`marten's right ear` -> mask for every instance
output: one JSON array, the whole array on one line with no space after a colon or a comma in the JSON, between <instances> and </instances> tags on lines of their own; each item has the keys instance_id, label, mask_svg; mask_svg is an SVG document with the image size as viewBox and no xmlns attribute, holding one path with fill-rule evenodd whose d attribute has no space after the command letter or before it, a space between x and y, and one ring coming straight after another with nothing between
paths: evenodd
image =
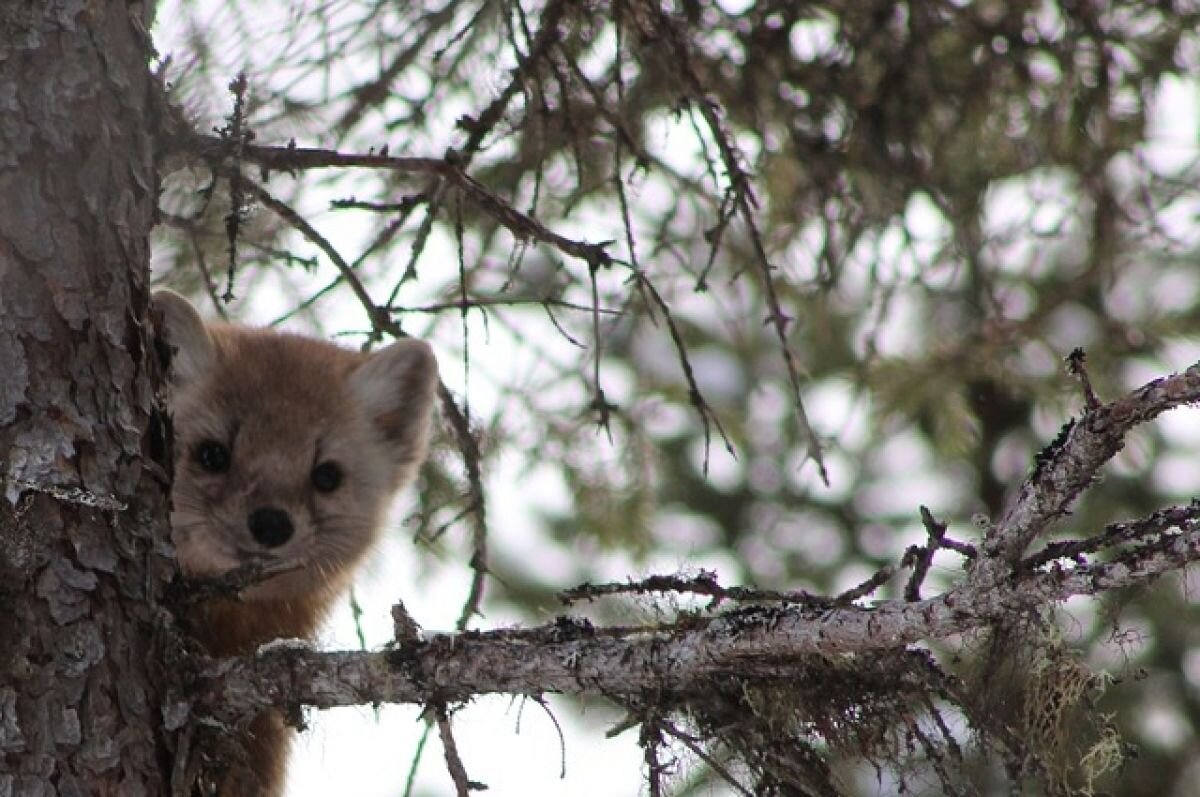
<instances>
[{"instance_id":1,"label":"marten's right ear","mask_svg":"<svg viewBox=\"0 0 1200 797\"><path fill-rule=\"evenodd\" d=\"M165 344L170 352L169 360L173 383L177 385L187 384L196 380L213 366L216 358L215 346L200 315L188 300L175 292L163 289L155 291L152 296L152 315L160 342Z\"/></svg>"}]
</instances>

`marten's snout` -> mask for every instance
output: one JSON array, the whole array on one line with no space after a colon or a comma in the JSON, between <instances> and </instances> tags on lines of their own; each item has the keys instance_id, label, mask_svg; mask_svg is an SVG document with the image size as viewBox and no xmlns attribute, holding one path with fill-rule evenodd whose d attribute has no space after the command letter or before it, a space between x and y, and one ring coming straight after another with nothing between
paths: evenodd
<instances>
[{"instance_id":1,"label":"marten's snout","mask_svg":"<svg viewBox=\"0 0 1200 797\"><path fill-rule=\"evenodd\" d=\"M286 543L292 538L294 531L291 519L287 512L273 507L262 507L251 512L247 519L247 526L254 539L263 546L269 548L276 548Z\"/></svg>"}]
</instances>

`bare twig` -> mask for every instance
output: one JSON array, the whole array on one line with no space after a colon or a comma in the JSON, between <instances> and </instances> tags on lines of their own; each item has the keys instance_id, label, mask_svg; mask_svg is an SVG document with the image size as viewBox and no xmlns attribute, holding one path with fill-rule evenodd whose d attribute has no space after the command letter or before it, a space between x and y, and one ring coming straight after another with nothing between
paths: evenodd
<instances>
[{"instance_id":1,"label":"bare twig","mask_svg":"<svg viewBox=\"0 0 1200 797\"><path fill-rule=\"evenodd\" d=\"M255 562L241 566L217 576L181 579L173 582L164 601L180 608L199 604L214 598L235 598L244 590L278 576L297 571L304 566L301 562Z\"/></svg>"},{"instance_id":2,"label":"bare twig","mask_svg":"<svg viewBox=\"0 0 1200 797\"><path fill-rule=\"evenodd\" d=\"M474 788L478 788L479 784L474 784L468 777L454 738L448 714L444 705L440 704L433 706L429 709L434 715L434 719L438 729L443 748L448 771L454 783L457 797L469 797L470 791Z\"/></svg>"},{"instance_id":3,"label":"bare twig","mask_svg":"<svg viewBox=\"0 0 1200 797\"><path fill-rule=\"evenodd\" d=\"M597 423L606 433L611 444L612 436L610 424L611 411L615 409L615 405L611 404L606 397L601 383L600 368L603 351L603 343L600 331L599 296L597 278L597 268L589 265L589 277L592 301L592 327L593 339L592 344L593 354L592 358L593 368L593 396L591 407L597 414Z\"/></svg>"},{"instance_id":4,"label":"bare twig","mask_svg":"<svg viewBox=\"0 0 1200 797\"><path fill-rule=\"evenodd\" d=\"M227 174L230 181L230 208L224 220L228 250L228 263L226 288L221 298L227 303L233 300L233 290L237 259L237 246L242 224L245 220L249 211L244 195L244 180L241 167L245 148L253 138L253 131L246 127L246 102L248 83L245 73L239 73L229 85L229 90L234 98L234 105L225 126L217 130L231 164Z\"/></svg>"},{"instance_id":5,"label":"bare twig","mask_svg":"<svg viewBox=\"0 0 1200 797\"><path fill-rule=\"evenodd\" d=\"M565 779L567 771L567 763L566 740L562 727L554 713L543 696L539 695L533 695L528 697L543 710L554 727L558 737L560 749L560 779Z\"/></svg>"},{"instance_id":6,"label":"bare twig","mask_svg":"<svg viewBox=\"0 0 1200 797\"><path fill-rule=\"evenodd\" d=\"M715 426L729 454L736 458L736 452L717 415L708 404L701 392L688 356L687 347L671 313L668 305L645 274L635 270L633 274L639 288L649 297L651 304L662 313L681 365L688 388L689 400L701 418L704 437L704 453L703 472L707 475L711 438L710 424Z\"/></svg>"},{"instance_id":7,"label":"bare twig","mask_svg":"<svg viewBox=\"0 0 1200 797\"><path fill-rule=\"evenodd\" d=\"M675 739L682 743L685 747L702 760L728 785L736 792L747 797L752 797L751 792L741 785L727 768L705 751L696 738L683 732L672 723L663 719L659 724L662 730Z\"/></svg>"},{"instance_id":8,"label":"bare twig","mask_svg":"<svg viewBox=\"0 0 1200 797\"><path fill-rule=\"evenodd\" d=\"M934 555L941 546L947 529L946 524L935 519L926 506L919 507L921 517L929 538L929 542L926 546L915 549L914 554L913 571L905 590L905 600L915 601L920 599L920 589L932 563Z\"/></svg>"},{"instance_id":9,"label":"bare twig","mask_svg":"<svg viewBox=\"0 0 1200 797\"><path fill-rule=\"evenodd\" d=\"M1100 534L1084 540L1073 540L1048 543L1045 548L1022 561L1021 567L1025 569L1038 568L1060 559L1083 563L1081 557L1121 544L1137 540L1152 541L1155 535L1160 535L1172 529L1188 532L1194 530L1200 521L1200 499L1193 499L1189 505L1164 508L1141 520L1111 524Z\"/></svg>"},{"instance_id":10,"label":"bare twig","mask_svg":"<svg viewBox=\"0 0 1200 797\"><path fill-rule=\"evenodd\" d=\"M247 192L298 231L325 254L335 266L368 313L373 326L377 326L381 318L387 317L372 300L363 284L352 267L330 242L320 233L302 216L288 205L275 197L262 186L253 181L246 179L242 181Z\"/></svg>"},{"instance_id":11,"label":"bare twig","mask_svg":"<svg viewBox=\"0 0 1200 797\"><path fill-rule=\"evenodd\" d=\"M601 584L584 584L557 593L559 600L566 605L613 595L628 594L633 595L659 593L688 593L712 597L711 607L715 607L725 600L744 602L787 603L816 608L833 608L835 600L802 591L778 591L739 586L724 587L719 584L715 572L702 570L696 575L691 577L680 575L653 575L639 581Z\"/></svg>"},{"instance_id":12,"label":"bare twig","mask_svg":"<svg viewBox=\"0 0 1200 797\"><path fill-rule=\"evenodd\" d=\"M861 583L839 594L835 599L836 605L848 605L873 593L891 579L899 569L909 565L913 556L915 549L910 547L906 552L899 565L889 564L882 567Z\"/></svg>"},{"instance_id":13,"label":"bare twig","mask_svg":"<svg viewBox=\"0 0 1200 797\"><path fill-rule=\"evenodd\" d=\"M668 772L669 766L662 761L661 754L663 746L662 731L656 718L647 718L642 722L639 743L643 750L643 755L646 766L646 778L651 797L661 797L664 793L664 777Z\"/></svg>"},{"instance_id":14,"label":"bare twig","mask_svg":"<svg viewBox=\"0 0 1200 797\"><path fill-rule=\"evenodd\" d=\"M572 239L552 231L539 221L517 209L468 175L462 168L461 157L452 152L446 158L400 157L381 154L340 153L335 150L247 145L242 154L243 158L268 170L289 171L325 168L366 168L390 170L403 173L440 176L460 190L474 204L520 238L532 239L555 247L565 254L598 267L608 266L612 260L606 250L611 242L592 243ZM220 166L223 154L216 144L216 139L200 138L200 148L222 173L230 174L229 168Z\"/></svg>"},{"instance_id":15,"label":"bare twig","mask_svg":"<svg viewBox=\"0 0 1200 797\"><path fill-rule=\"evenodd\" d=\"M1068 372L1079 380L1083 389L1086 409L1093 410L1101 406L1101 402L1094 390L1086 366L1086 354L1082 348L1076 347L1066 358Z\"/></svg>"},{"instance_id":16,"label":"bare twig","mask_svg":"<svg viewBox=\"0 0 1200 797\"><path fill-rule=\"evenodd\" d=\"M799 363L788 342L788 327L792 319L783 310L775 286L774 269L767 254L755 217L757 203L752 190L750 177L742 165L744 159L733 138L724 128L717 103L712 100L694 69L690 42L679 23L670 17L663 7L645 2L641 8L654 35L670 49L673 56L669 61L677 70L689 102L698 110L719 150L732 194L732 201L748 230L769 311L766 321L775 331L793 391L798 420L809 441L808 452L825 484L829 483L819 441L810 423L803 405ZM720 221L714 239L719 242Z\"/></svg>"},{"instance_id":17,"label":"bare twig","mask_svg":"<svg viewBox=\"0 0 1200 797\"><path fill-rule=\"evenodd\" d=\"M617 317L624 315L624 310L605 307L596 308L551 297L523 296L505 296L501 295L484 297L476 296L468 299L414 306L397 306L392 309L395 314L413 313L434 314L449 311L459 311L465 306L471 309L480 309L514 307L526 305L536 305L546 308L559 308Z\"/></svg>"},{"instance_id":18,"label":"bare twig","mask_svg":"<svg viewBox=\"0 0 1200 797\"><path fill-rule=\"evenodd\" d=\"M482 597L487 569L487 533L486 508L481 466L482 459L476 438L470 427L469 419L459 407L447 388L439 384L439 396L443 415L450 425L465 466L470 506L475 521L472 525L472 551L471 564L473 575L467 599L456 625L461 630L465 629L472 617L477 614Z\"/></svg>"}]
</instances>

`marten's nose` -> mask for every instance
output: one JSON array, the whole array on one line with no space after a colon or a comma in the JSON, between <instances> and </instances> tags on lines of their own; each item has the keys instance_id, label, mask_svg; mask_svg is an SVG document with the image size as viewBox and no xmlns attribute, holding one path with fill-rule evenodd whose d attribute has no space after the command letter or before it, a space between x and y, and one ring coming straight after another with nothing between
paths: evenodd
<instances>
[{"instance_id":1,"label":"marten's nose","mask_svg":"<svg viewBox=\"0 0 1200 797\"><path fill-rule=\"evenodd\" d=\"M293 535L293 527L291 519L285 511L272 507L257 508L248 515L247 525L251 534L257 542L268 548L278 547L289 541Z\"/></svg>"}]
</instances>

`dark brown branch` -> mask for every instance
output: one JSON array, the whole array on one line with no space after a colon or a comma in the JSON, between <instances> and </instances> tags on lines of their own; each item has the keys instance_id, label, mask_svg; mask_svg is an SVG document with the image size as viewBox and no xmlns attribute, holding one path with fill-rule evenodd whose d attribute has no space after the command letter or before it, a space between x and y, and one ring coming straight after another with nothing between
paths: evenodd
<instances>
[{"instance_id":1,"label":"dark brown branch","mask_svg":"<svg viewBox=\"0 0 1200 797\"><path fill-rule=\"evenodd\" d=\"M397 306L392 309L395 314L412 313L439 313L449 311L459 311L464 307L475 309L514 307L526 305L538 305L544 307L554 307L591 313L596 312L602 315L619 316L625 315L622 310L603 307L595 308L551 297L517 296L493 296L489 297L474 297L469 299L415 306Z\"/></svg>"},{"instance_id":2,"label":"dark brown branch","mask_svg":"<svg viewBox=\"0 0 1200 797\"><path fill-rule=\"evenodd\" d=\"M463 120L460 125L469 130L469 138L463 148L463 153L468 162L480 149L485 138L501 120L509 104L530 78L540 63L545 58L559 38L558 27L569 4L567 0L551 0L540 14L541 27L531 43L528 53L522 56L518 53L518 66L512 71L512 79L498 97L475 119Z\"/></svg>"},{"instance_id":3,"label":"dark brown branch","mask_svg":"<svg viewBox=\"0 0 1200 797\"><path fill-rule=\"evenodd\" d=\"M430 709L433 713L443 748L447 769L450 774L456 790L456 797L469 797L470 791L479 785L470 781L454 738L449 717L444 704L438 704Z\"/></svg>"},{"instance_id":4,"label":"dark brown branch","mask_svg":"<svg viewBox=\"0 0 1200 797\"><path fill-rule=\"evenodd\" d=\"M458 156L452 154L445 158L402 157L380 154L344 153L332 150L294 147L270 147L247 145L241 154L245 161L256 164L268 171L292 171L325 168L368 168L389 170L403 173L439 176L462 191L470 201L505 227L518 238L534 240L551 245L568 255L598 267L608 266L612 260L606 249L611 242L592 243L570 239L551 230L535 218L520 211L468 175L463 169ZM201 137L200 146L210 163L220 164L223 158L218 139Z\"/></svg>"},{"instance_id":5,"label":"dark brown branch","mask_svg":"<svg viewBox=\"0 0 1200 797\"><path fill-rule=\"evenodd\" d=\"M913 571L905 590L905 599L911 601L916 601L920 599L920 589L932 563L934 555L941 546L947 529L946 524L936 520L926 506L919 507L923 524L927 532L929 540L928 545L915 549L914 556Z\"/></svg>"}]
</instances>

